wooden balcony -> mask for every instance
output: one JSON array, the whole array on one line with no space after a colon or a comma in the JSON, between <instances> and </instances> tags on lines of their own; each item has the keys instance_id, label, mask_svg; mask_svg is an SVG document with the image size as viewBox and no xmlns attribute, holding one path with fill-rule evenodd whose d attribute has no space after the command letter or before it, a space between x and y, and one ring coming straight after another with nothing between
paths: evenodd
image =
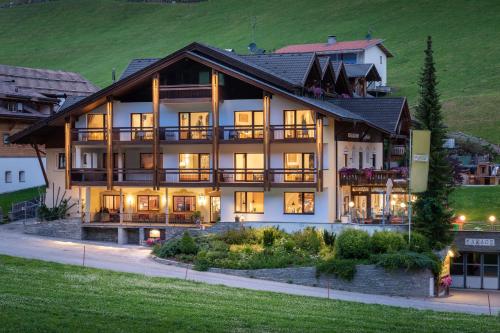
<instances>
[{"instance_id":1,"label":"wooden balcony","mask_svg":"<svg viewBox=\"0 0 500 333\"><path fill-rule=\"evenodd\" d=\"M103 144L106 142L107 138L106 128L73 128L71 131L71 140L76 143L81 144Z\"/></svg>"},{"instance_id":2,"label":"wooden balcony","mask_svg":"<svg viewBox=\"0 0 500 333\"><path fill-rule=\"evenodd\" d=\"M391 155L394 156L404 156L406 149L407 148L403 145L393 145L391 149Z\"/></svg>"},{"instance_id":3,"label":"wooden balcony","mask_svg":"<svg viewBox=\"0 0 500 333\"><path fill-rule=\"evenodd\" d=\"M201 169L198 168L194 169L159 169L159 179L160 185L165 186L171 186L178 185L188 187L195 187L212 186L214 178L213 175L213 169Z\"/></svg>"},{"instance_id":4,"label":"wooden balcony","mask_svg":"<svg viewBox=\"0 0 500 333\"><path fill-rule=\"evenodd\" d=\"M132 143L136 144L147 143L152 143L154 136L154 129L151 127L145 127L141 128L137 127L114 127L112 133L112 138L114 142L121 143Z\"/></svg>"},{"instance_id":5,"label":"wooden balcony","mask_svg":"<svg viewBox=\"0 0 500 333\"><path fill-rule=\"evenodd\" d=\"M76 185L90 185L101 186L106 184L107 176L106 169L100 168L72 168L71 171L71 182Z\"/></svg>"},{"instance_id":6,"label":"wooden balcony","mask_svg":"<svg viewBox=\"0 0 500 333\"><path fill-rule=\"evenodd\" d=\"M152 186L154 178L154 169L126 168L114 168L113 171L113 182L115 185L126 186Z\"/></svg>"},{"instance_id":7,"label":"wooden balcony","mask_svg":"<svg viewBox=\"0 0 500 333\"><path fill-rule=\"evenodd\" d=\"M121 213L116 211L102 213L98 212L94 213L90 213L88 220L91 224L117 224L121 222L128 224L160 225L166 224L167 215L163 212L144 212L138 211L130 213ZM169 212L168 217L168 223L175 224L195 224L193 216L193 212Z\"/></svg>"},{"instance_id":8,"label":"wooden balcony","mask_svg":"<svg viewBox=\"0 0 500 333\"><path fill-rule=\"evenodd\" d=\"M212 131L212 127L206 126L174 127L160 127L159 138L161 143L211 143L213 139Z\"/></svg>"},{"instance_id":9,"label":"wooden balcony","mask_svg":"<svg viewBox=\"0 0 500 333\"><path fill-rule=\"evenodd\" d=\"M166 103L181 103L204 102L211 102L212 92L211 84L184 84L180 85L160 85L160 98L161 102Z\"/></svg>"},{"instance_id":10,"label":"wooden balcony","mask_svg":"<svg viewBox=\"0 0 500 333\"><path fill-rule=\"evenodd\" d=\"M405 177L401 172L393 170L365 170L349 169L339 170L339 180L340 186L348 185L369 186L386 186L388 180L390 177L393 181L398 180L405 181Z\"/></svg>"},{"instance_id":11,"label":"wooden balcony","mask_svg":"<svg viewBox=\"0 0 500 333\"><path fill-rule=\"evenodd\" d=\"M264 134L264 130L263 126L221 126L219 129L219 137L222 143L263 143Z\"/></svg>"},{"instance_id":12,"label":"wooden balcony","mask_svg":"<svg viewBox=\"0 0 500 333\"><path fill-rule=\"evenodd\" d=\"M317 182L317 169L313 168L306 169L269 169L269 181L272 186L277 187L315 187Z\"/></svg>"},{"instance_id":13,"label":"wooden balcony","mask_svg":"<svg viewBox=\"0 0 500 333\"><path fill-rule=\"evenodd\" d=\"M274 125L270 126L271 132L271 141L278 142L315 142L316 138L316 125L311 124L309 125Z\"/></svg>"},{"instance_id":14,"label":"wooden balcony","mask_svg":"<svg viewBox=\"0 0 500 333\"><path fill-rule=\"evenodd\" d=\"M218 169L218 181L221 186L263 186L265 181L265 173L264 169Z\"/></svg>"}]
</instances>

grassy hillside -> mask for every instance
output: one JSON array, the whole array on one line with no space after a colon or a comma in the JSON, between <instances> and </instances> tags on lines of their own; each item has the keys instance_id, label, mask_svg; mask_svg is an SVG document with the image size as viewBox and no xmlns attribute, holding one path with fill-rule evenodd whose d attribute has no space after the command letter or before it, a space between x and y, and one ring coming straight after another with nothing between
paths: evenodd
<instances>
[{"instance_id":1,"label":"grassy hillside","mask_svg":"<svg viewBox=\"0 0 500 333\"><path fill-rule=\"evenodd\" d=\"M397 88L397 94L408 95L413 106L416 102L418 72L423 60L424 39L429 33L434 37L436 59L447 123L452 130L460 130L500 143L500 61L500 1L486 1L450 0L432 1L345 0L329 1L251 0L247 1L227 0L212 0L196 4L178 4L172 5L129 3L124 0L78 1L62 0L48 3L0 10L0 63L71 70L80 72L102 87L110 83L112 67L121 71L132 57L160 57L195 40L244 52L252 37L250 21L253 15L257 17L256 38L258 46L271 51L287 44L323 41L328 34L335 33L340 40L364 38L368 29L372 29L374 37L385 38L387 47L396 55L389 63L389 83Z\"/></svg>"}]
</instances>

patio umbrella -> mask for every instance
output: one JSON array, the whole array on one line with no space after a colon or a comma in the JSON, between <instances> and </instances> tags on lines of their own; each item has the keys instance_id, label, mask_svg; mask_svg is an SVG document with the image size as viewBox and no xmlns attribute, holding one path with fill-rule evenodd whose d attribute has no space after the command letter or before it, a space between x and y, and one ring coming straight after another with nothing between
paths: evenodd
<instances>
[{"instance_id":1,"label":"patio umbrella","mask_svg":"<svg viewBox=\"0 0 500 333\"><path fill-rule=\"evenodd\" d=\"M384 212L384 216L386 216L390 215L390 196L392 192L393 186L393 182L391 178L388 178L387 182L386 183L386 194Z\"/></svg>"}]
</instances>

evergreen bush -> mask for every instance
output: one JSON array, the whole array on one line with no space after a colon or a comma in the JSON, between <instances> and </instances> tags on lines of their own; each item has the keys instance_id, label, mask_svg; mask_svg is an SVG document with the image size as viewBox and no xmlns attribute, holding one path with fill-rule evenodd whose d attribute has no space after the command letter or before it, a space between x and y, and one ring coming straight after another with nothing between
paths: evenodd
<instances>
[{"instance_id":1,"label":"evergreen bush","mask_svg":"<svg viewBox=\"0 0 500 333\"><path fill-rule=\"evenodd\" d=\"M387 253L396 252L405 249L407 246L407 244L401 233L388 231L383 231L379 232L375 232L371 238L372 250L375 253Z\"/></svg>"},{"instance_id":2,"label":"evergreen bush","mask_svg":"<svg viewBox=\"0 0 500 333\"><path fill-rule=\"evenodd\" d=\"M365 259L369 257L371 252L370 237L366 231L359 230L353 229L346 229L338 236L335 242L335 254L337 258L342 259Z\"/></svg>"}]
</instances>

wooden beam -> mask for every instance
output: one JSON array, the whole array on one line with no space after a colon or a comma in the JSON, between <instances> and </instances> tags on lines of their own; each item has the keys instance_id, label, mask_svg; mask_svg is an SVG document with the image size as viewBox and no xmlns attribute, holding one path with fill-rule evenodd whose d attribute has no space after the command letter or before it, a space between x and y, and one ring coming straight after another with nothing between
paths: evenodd
<instances>
[{"instance_id":1,"label":"wooden beam","mask_svg":"<svg viewBox=\"0 0 500 333\"><path fill-rule=\"evenodd\" d=\"M316 179L317 183L317 192L322 192L323 190L323 133L323 117L317 113L316 122L316 165L317 175Z\"/></svg>"},{"instance_id":2,"label":"wooden beam","mask_svg":"<svg viewBox=\"0 0 500 333\"><path fill-rule=\"evenodd\" d=\"M152 83L152 89L153 121L153 167L154 171L153 178L153 189L159 189L159 168L160 164L159 159L161 155L159 152L159 121L160 113L159 108L160 90L160 86L159 82L160 78L159 73L153 74Z\"/></svg>"},{"instance_id":3,"label":"wooden beam","mask_svg":"<svg viewBox=\"0 0 500 333\"><path fill-rule=\"evenodd\" d=\"M32 146L35 150L40 167L41 168L45 183L46 187L49 188L49 184L48 179L46 172L45 167L41 158L41 155L40 150L38 146L38 144L32 144Z\"/></svg>"},{"instance_id":4,"label":"wooden beam","mask_svg":"<svg viewBox=\"0 0 500 333\"><path fill-rule=\"evenodd\" d=\"M65 188L67 189L71 189L71 169L72 165L71 164L72 160L71 151L72 147L71 146L71 133L72 121L72 117L69 117L65 119Z\"/></svg>"},{"instance_id":5,"label":"wooden beam","mask_svg":"<svg viewBox=\"0 0 500 333\"><path fill-rule=\"evenodd\" d=\"M264 136L264 172L265 172L264 176L265 181L264 182L264 190L270 190L270 181L269 177L270 161L270 103L271 95L264 91L263 100L263 104Z\"/></svg>"},{"instance_id":6,"label":"wooden beam","mask_svg":"<svg viewBox=\"0 0 500 333\"><path fill-rule=\"evenodd\" d=\"M212 69L211 79L212 91L212 129L213 141L212 146L213 150L212 154L213 168L213 179L215 187L219 188L218 180L219 158L219 78L218 76L219 74L216 70Z\"/></svg>"},{"instance_id":7,"label":"wooden beam","mask_svg":"<svg viewBox=\"0 0 500 333\"><path fill-rule=\"evenodd\" d=\"M106 107L106 132L107 150L106 161L107 171L107 189L112 191L113 185L113 145L112 140L113 118L113 100L112 96L107 98Z\"/></svg>"}]
</instances>

